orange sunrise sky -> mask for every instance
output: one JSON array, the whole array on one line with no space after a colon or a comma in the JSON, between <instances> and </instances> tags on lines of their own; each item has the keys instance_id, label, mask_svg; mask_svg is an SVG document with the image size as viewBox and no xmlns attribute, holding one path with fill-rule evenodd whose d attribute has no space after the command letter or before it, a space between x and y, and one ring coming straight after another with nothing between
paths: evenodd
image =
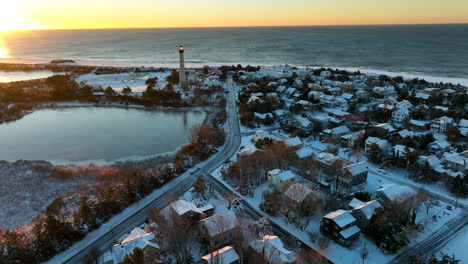
<instances>
[{"instance_id":1,"label":"orange sunrise sky","mask_svg":"<svg viewBox=\"0 0 468 264\"><path fill-rule=\"evenodd\" d=\"M243 0L233 1L211 0L105 0L0 0L0 31L22 29L73 29L96 28L146 28L169 27L214 27L237 26L277 26L300 25L346 25L369 24L421 24L444 23L468 23L468 1L464 0L394 0L390 1L376 0L270 0Z\"/></svg>"}]
</instances>

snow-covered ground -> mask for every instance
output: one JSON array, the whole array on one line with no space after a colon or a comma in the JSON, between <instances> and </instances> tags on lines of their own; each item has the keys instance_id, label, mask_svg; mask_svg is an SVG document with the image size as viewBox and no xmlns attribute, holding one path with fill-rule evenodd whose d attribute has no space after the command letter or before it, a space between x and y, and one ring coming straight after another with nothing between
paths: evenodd
<instances>
[{"instance_id":1,"label":"snow-covered ground","mask_svg":"<svg viewBox=\"0 0 468 264\"><path fill-rule=\"evenodd\" d=\"M457 236L455 237L442 248L439 251L450 256L454 255L456 260L461 260L460 264L461 263L468 263L468 252L467 248L468 244L468 228L466 225L465 228L461 230Z\"/></svg>"},{"instance_id":2,"label":"snow-covered ground","mask_svg":"<svg viewBox=\"0 0 468 264\"><path fill-rule=\"evenodd\" d=\"M100 86L104 88L111 87L116 91L120 91L127 86L131 88L133 93L140 93L146 90L147 86L144 82L150 78L156 77L163 82L171 72L167 70L167 72L160 73L162 72L138 73L131 72L129 73L107 74L97 75L93 73L82 75L76 78L77 83L84 82L92 86Z\"/></svg>"},{"instance_id":3,"label":"snow-covered ground","mask_svg":"<svg viewBox=\"0 0 468 264\"><path fill-rule=\"evenodd\" d=\"M4 162L0 162L0 229L11 230L21 226L29 224L32 219L44 211L49 204L58 197L71 192L86 182L90 183L93 180L84 178L62 179L53 176L51 170L53 165L48 165L50 170L37 169L39 165L46 166L48 162L33 162L25 161L12 164Z\"/></svg>"}]
</instances>

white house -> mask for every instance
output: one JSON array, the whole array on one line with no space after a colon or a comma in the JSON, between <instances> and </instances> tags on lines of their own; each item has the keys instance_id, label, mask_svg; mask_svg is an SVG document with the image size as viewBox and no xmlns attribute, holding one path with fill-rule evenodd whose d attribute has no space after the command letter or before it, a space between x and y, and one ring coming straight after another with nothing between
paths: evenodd
<instances>
[{"instance_id":1,"label":"white house","mask_svg":"<svg viewBox=\"0 0 468 264\"><path fill-rule=\"evenodd\" d=\"M416 191L407 186L403 185L391 184L389 184L384 186L376 191L376 195L383 200L388 200L393 201L404 202L412 198L416 195Z\"/></svg>"},{"instance_id":2,"label":"white house","mask_svg":"<svg viewBox=\"0 0 468 264\"><path fill-rule=\"evenodd\" d=\"M297 177L297 175L293 172L289 170L287 171L282 171L278 169L273 170L269 171L268 172L267 174L268 178L268 182L270 186L275 185L287 182L294 181Z\"/></svg>"},{"instance_id":3,"label":"white house","mask_svg":"<svg viewBox=\"0 0 468 264\"><path fill-rule=\"evenodd\" d=\"M383 154L388 154L389 150L389 143L387 140L383 140L379 138L375 137L370 137L366 139L365 144L365 151L367 152L371 144L374 143L378 145Z\"/></svg>"},{"instance_id":4,"label":"white house","mask_svg":"<svg viewBox=\"0 0 468 264\"><path fill-rule=\"evenodd\" d=\"M404 121L408 119L409 117L409 110L405 108L400 108L395 111L392 112L392 120L399 123Z\"/></svg>"},{"instance_id":5,"label":"white house","mask_svg":"<svg viewBox=\"0 0 468 264\"><path fill-rule=\"evenodd\" d=\"M433 120L431 123L431 131L434 133L444 133L449 127L453 126L454 122L454 120L453 119L446 116L444 116Z\"/></svg>"},{"instance_id":6,"label":"white house","mask_svg":"<svg viewBox=\"0 0 468 264\"><path fill-rule=\"evenodd\" d=\"M399 109L404 108L409 110L413 108L414 107L412 103L407 100L403 100L399 102L397 102L396 107L397 108Z\"/></svg>"},{"instance_id":7,"label":"white house","mask_svg":"<svg viewBox=\"0 0 468 264\"><path fill-rule=\"evenodd\" d=\"M264 259L265 263L276 264L291 264L296 262L296 256L294 252L290 251L285 248L283 243L279 237L271 235L265 235L262 239L253 241L248 244L250 248L257 253L257 255ZM254 259L249 262L255 263L256 262L261 263L260 259Z\"/></svg>"},{"instance_id":8,"label":"white house","mask_svg":"<svg viewBox=\"0 0 468 264\"><path fill-rule=\"evenodd\" d=\"M104 260L104 263L111 263L115 264L122 263L126 255L131 254L135 248L139 248L144 251L153 250L159 250L159 245L153 241L155 241L155 235L152 233L148 233L138 227L136 227L127 235L121 240L121 242L113 246L109 251L105 252L103 256Z\"/></svg>"}]
</instances>

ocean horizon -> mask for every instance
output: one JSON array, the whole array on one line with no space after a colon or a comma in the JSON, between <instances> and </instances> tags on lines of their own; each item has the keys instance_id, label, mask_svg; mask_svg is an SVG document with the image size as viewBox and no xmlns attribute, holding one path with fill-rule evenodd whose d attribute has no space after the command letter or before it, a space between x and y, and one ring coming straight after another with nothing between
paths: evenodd
<instances>
[{"instance_id":1,"label":"ocean horizon","mask_svg":"<svg viewBox=\"0 0 468 264\"><path fill-rule=\"evenodd\" d=\"M119 66L177 66L178 62L177 46L181 44L186 47L186 59L189 66L234 64L253 65L275 65L284 64L320 67L371 69L396 73L468 79L468 24L428 24L426 25L376 25L255 27L171 28L125 29L86 29L66 30L62 29L48 30L14 31L0 34L0 62L47 62L53 59L72 59L82 64L112 65Z\"/></svg>"}]
</instances>

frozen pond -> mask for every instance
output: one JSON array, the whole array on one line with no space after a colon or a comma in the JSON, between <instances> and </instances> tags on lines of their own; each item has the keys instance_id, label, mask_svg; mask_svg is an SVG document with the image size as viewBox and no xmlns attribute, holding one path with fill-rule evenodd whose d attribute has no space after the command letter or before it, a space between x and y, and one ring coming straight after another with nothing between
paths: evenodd
<instances>
[{"instance_id":1,"label":"frozen pond","mask_svg":"<svg viewBox=\"0 0 468 264\"><path fill-rule=\"evenodd\" d=\"M202 123L205 117L205 113L200 111L170 111L166 110L148 111L135 109L90 107L92 108L81 108L50 109L37 111L17 121L0 125L0 160L47 160L61 163L66 162L108 162L129 159L139 159L173 151L182 145L187 143L191 128L195 125Z\"/></svg>"},{"instance_id":2,"label":"frozen pond","mask_svg":"<svg viewBox=\"0 0 468 264\"><path fill-rule=\"evenodd\" d=\"M64 74L62 73L55 73L51 71L27 71L29 72L16 71L10 72L0 71L0 83L29 80L49 77L58 74Z\"/></svg>"}]
</instances>

